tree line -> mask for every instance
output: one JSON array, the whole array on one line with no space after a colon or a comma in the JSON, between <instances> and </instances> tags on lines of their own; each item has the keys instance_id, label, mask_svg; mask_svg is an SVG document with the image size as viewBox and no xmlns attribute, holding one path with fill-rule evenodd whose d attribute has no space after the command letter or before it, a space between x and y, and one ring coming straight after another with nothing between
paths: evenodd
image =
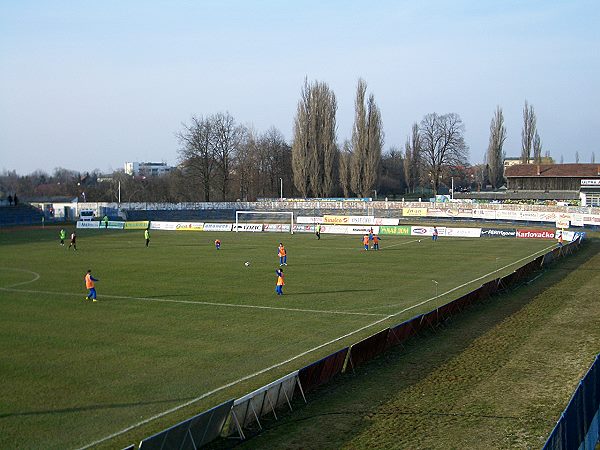
<instances>
[{"instance_id":1,"label":"tree line","mask_svg":"<svg viewBox=\"0 0 600 450\"><path fill-rule=\"evenodd\" d=\"M354 119L351 136L339 143L337 132L337 97L326 82L304 80L296 110L291 144L275 126L261 132L237 122L227 111L205 116L193 116L177 133L179 165L169 173L159 177L142 174L132 177L119 170L108 176L95 171L83 174L58 167L51 176L39 170L22 178L13 172L0 173L0 191L17 192L26 198L43 198L71 197L84 201L118 201L120 187L121 201L171 202L253 200L264 198L293 197L392 197L427 193L435 195L453 179L457 187L470 188L501 187L504 183L504 167L506 130L502 108L497 105L491 121L488 147L483 165L469 166L463 119L456 113L429 113L412 125L403 148L394 147L384 150L383 118L373 93L368 93L366 80L359 79L355 90ZM542 147L534 107L525 101L523 116L521 163L550 162L549 152L542 158Z\"/></svg>"}]
</instances>

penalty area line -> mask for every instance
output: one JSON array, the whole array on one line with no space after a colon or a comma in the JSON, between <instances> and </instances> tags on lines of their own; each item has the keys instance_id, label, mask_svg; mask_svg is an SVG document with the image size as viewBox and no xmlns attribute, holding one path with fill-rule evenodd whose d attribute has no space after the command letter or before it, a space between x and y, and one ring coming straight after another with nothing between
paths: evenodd
<instances>
[{"instance_id":1,"label":"penalty area line","mask_svg":"<svg viewBox=\"0 0 600 450\"><path fill-rule=\"evenodd\" d=\"M174 303L195 305L204 306L210 306L234 308L259 309L267 310L296 312L322 314L365 316L373 316L380 317L388 315L383 313L372 313L353 311L325 310L280 307L259 305L254 305L234 304L211 302L199 301L193 301L157 298L141 297L124 296L107 294L103 294L102 297L116 299L145 301L165 303ZM11 287L0 287L0 290L16 292L39 294L56 295L81 296L84 294L76 293L67 293L51 291L32 290L20 289L15 289Z\"/></svg>"}]
</instances>

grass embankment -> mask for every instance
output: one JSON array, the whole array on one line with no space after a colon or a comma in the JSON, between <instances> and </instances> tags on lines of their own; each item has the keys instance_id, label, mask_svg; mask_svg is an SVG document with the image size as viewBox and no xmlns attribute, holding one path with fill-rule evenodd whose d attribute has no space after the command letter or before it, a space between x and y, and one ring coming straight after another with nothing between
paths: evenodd
<instances>
[{"instance_id":1,"label":"grass embankment","mask_svg":"<svg viewBox=\"0 0 600 450\"><path fill-rule=\"evenodd\" d=\"M579 382L600 349L600 306L597 301L600 284L600 242L596 239L586 243L579 253L553 264L538 279L516 290L478 305L456 318L438 333L412 340L403 348L397 348L351 374L347 374L309 397L309 403L283 419L269 424L270 429L244 443L243 448L474 448L541 448Z\"/></svg>"}]
</instances>

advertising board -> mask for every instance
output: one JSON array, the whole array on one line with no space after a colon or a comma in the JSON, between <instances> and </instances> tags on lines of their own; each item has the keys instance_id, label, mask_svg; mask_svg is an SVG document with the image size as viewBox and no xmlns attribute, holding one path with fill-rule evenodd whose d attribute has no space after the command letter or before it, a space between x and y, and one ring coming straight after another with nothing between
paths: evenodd
<instances>
[{"instance_id":1,"label":"advertising board","mask_svg":"<svg viewBox=\"0 0 600 450\"><path fill-rule=\"evenodd\" d=\"M125 224L124 228L127 229L144 229L148 228L149 222L150 221L127 221L129 222L125 222Z\"/></svg>"},{"instance_id":2,"label":"advertising board","mask_svg":"<svg viewBox=\"0 0 600 450\"><path fill-rule=\"evenodd\" d=\"M571 216L571 225L577 227L583 227L584 225L584 223L583 214L572 213Z\"/></svg>"},{"instance_id":3,"label":"advertising board","mask_svg":"<svg viewBox=\"0 0 600 450\"><path fill-rule=\"evenodd\" d=\"M516 238L535 239L555 239L555 234L554 230L528 230L516 229Z\"/></svg>"},{"instance_id":4,"label":"advertising board","mask_svg":"<svg viewBox=\"0 0 600 450\"><path fill-rule=\"evenodd\" d=\"M290 224L263 224L263 231L268 232L285 232L289 233L290 231Z\"/></svg>"},{"instance_id":5,"label":"advertising board","mask_svg":"<svg viewBox=\"0 0 600 450\"><path fill-rule=\"evenodd\" d=\"M152 221L151 221L150 225L150 229L153 230L161 230L174 231L176 228L176 222L153 221Z\"/></svg>"},{"instance_id":6,"label":"advertising board","mask_svg":"<svg viewBox=\"0 0 600 450\"><path fill-rule=\"evenodd\" d=\"M507 210L497 210L496 213L496 219L501 220L512 220L512 221L521 219L521 212L519 211Z\"/></svg>"},{"instance_id":7,"label":"advertising board","mask_svg":"<svg viewBox=\"0 0 600 450\"><path fill-rule=\"evenodd\" d=\"M433 227L425 226L411 226L411 235L416 236L432 236L433 234ZM438 236L445 236L446 232L446 228L444 227L437 227L438 232Z\"/></svg>"},{"instance_id":8,"label":"advertising board","mask_svg":"<svg viewBox=\"0 0 600 450\"><path fill-rule=\"evenodd\" d=\"M331 224L338 225L336 224L355 225L369 225L374 223L374 216L348 216L328 215L324 215L323 219L323 223L327 224Z\"/></svg>"},{"instance_id":9,"label":"advertising board","mask_svg":"<svg viewBox=\"0 0 600 450\"><path fill-rule=\"evenodd\" d=\"M373 224L376 225L394 226L399 224L399 219L387 218L375 218Z\"/></svg>"},{"instance_id":10,"label":"advertising board","mask_svg":"<svg viewBox=\"0 0 600 450\"><path fill-rule=\"evenodd\" d=\"M564 228L569 228L570 224L570 214L566 214L560 213L556 215L556 227L566 229Z\"/></svg>"},{"instance_id":11,"label":"advertising board","mask_svg":"<svg viewBox=\"0 0 600 450\"><path fill-rule=\"evenodd\" d=\"M448 226L445 230L445 236L452 237L462 237L479 238L481 234L481 228L448 228Z\"/></svg>"},{"instance_id":12,"label":"advertising board","mask_svg":"<svg viewBox=\"0 0 600 450\"><path fill-rule=\"evenodd\" d=\"M380 226L379 229L379 234L386 235L399 235L410 236L411 234L411 227L409 226Z\"/></svg>"},{"instance_id":13,"label":"advertising board","mask_svg":"<svg viewBox=\"0 0 600 450\"><path fill-rule=\"evenodd\" d=\"M301 224L314 224L323 223L324 221L323 217L311 216L298 216L296 219L296 223Z\"/></svg>"},{"instance_id":14,"label":"advertising board","mask_svg":"<svg viewBox=\"0 0 600 450\"><path fill-rule=\"evenodd\" d=\"M227 232L232 231L232 224L230 223L205 223L204 226L203 231L208 231Z\"/></svg>"},{"instance_id":15,"label":"advertising board","mask_svg":"<svg viewBox=\"0 0 600 450\"><path fill-rule=\"evenodd\" d=\"M203 231L204 227L204 223L188 222L176 222L175 227L176 231Z\"/></svg>"},{"instance_id":16,"label":"advertising board","mask_svg":"<svg viewBox=\"0 0 600 450\"><path fill-rule=\"evenodd\" d=\"M294 232L305 233L314 233L316 228L314 225L310 225L294 224L293 229Z\"/></svg>"},{"instance_id":17,"label":"advertising board","mask_svg":"<svg viewBox=\"0 0 600 450\"><path fill-rule=\"evenodd\" d=\"M100 221L83 221L79 220L77 223L76 228L95 228L95 229L99 228Z\"/></svg>"},{"instance_id":18,"label":"advertising board","mask_svg":"<svg viewBox=\"0 0 600 450\"><path fill-rule=\"evenodd\" d=\"M348 226L345 228L348 228L347 234L357 234L355 235L364 234L369 234L371 231L375 234L379 234L379 226Z\"/></svg>"},{"instance_id":19,"label":"advertising board","mask_svg":"<svg viewBox=\"0 0 600 450\"><path fill-rule=\"evenodd\" d=\"M483 219L488 220L495 220L496 218L496 212L495 210L483 209L474 209L472 213L472 217L475 218Z\"/></svg>"},{"instance_id":20,"label":"advertising board","mask_svg":"<svg viewBox=\"0 0 600 450\"><path fill-rule=\"evenodd\" d=\"M507 238L516 238L516 229L508 229L486 228L482 228L480 236L483 237Z\"/></svg>"},{"instance_id":21,"label":"advertising board","mask_svg":"<svg viewBox=\"0 0 600 450\"><path fill-rule=\"evenodd\" d=\"M263 224L238 224L236 228L235 224L233 227L233 231L248 232L262 232L263 230Z\"/></svg>"},{"instance_id":22,"label":"advertising board","mask_svg":"<svg viewBox=\"0 0 600 450\"><path fill-rule=\"evenodd\" d=\"M419 217L423 217L427 216L427 212L428 212L427 208L402 208L402 215L405 216Z\"/></svg>"},{"instance_id":23,"label":"advertising board","mask_svg":"<svg viewBox=\"0 0 600 450\"><path fill-rule=\"evenodd\" d=\"M473 209L469 208L428 208L427 216L438 217L444 217L453 218L457 217L464 218L472 218L473 214Z\"/></svg>"},{"instance_id":24,"label":"advertising board","mask_svg":"<svg viewBox=\"0 0 600 450\"><path fill-rule=\"evenodd\" d=\"M111 229L123 229L124 227L125 222L123 221L109 221L108 224L108 228Z\"/></svg>"}]
</instances>

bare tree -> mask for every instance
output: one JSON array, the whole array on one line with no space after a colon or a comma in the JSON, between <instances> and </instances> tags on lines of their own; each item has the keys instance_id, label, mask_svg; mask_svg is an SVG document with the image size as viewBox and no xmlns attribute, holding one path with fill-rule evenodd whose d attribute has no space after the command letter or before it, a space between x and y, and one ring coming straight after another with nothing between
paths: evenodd
<instances>
[{"instance_id":1,"label":"bare tree","mask_svg":"<svg viewBox=\"0 0 600 450\"><path fill-rule=\"evenodd\" d=\"M352 168L351 173L352 189L355 193L364 197L370 196L376 184L383 145L383 129L380 110L375 102L374 95L370 94L368 100L365 105L366 83L363 79L359 78L355 102L355 118L352 136Z\"/></svg>"},{"instance_id":2,"label":"bare tree","mask_svg":"<svg viewBox=\"0 0 600 450\"><path fill-rule=\"evenodd\" d=\"M420 144L419 127L417 123L413 123L411 136L407 138L405 145L404 169L406 182L409 192L415 192L417 187L419 184L421 176L421 153Z\"/></svg>"},{"instance_id":3,"label":"bare tree","mask_svg":"<svg viewBox=\"0 0 600 450\"><path fill-rule=\"evenodd\" d=\"M464 140L464 125L459 115L455 113L446 114L441 116L435 113L429 113L422 120L419 127L420 143L423 164L431 183L434 195L437 195L442 178L444 169L451 165L466 165L468 154L468 148Z\"/></svg>"},{"instance_id":4,"label":"bare tree","mask_svg":"<svg viewBox=\"0 0 600 450\"><path fill-rule=\"evenodd\" d=\"M536 130L535 135L533 141L533 154L534 160L536 164L540 164L542 161L542 145L540 137L537 131Z\"/></svg>"},{"instance_id":5,"label":"bare tree","mask_svg":"<svg viewBox=\"0 0 600 450\"><path fill-rule=\"evenodd\" d=\"M561 153L560 160L560 164L563 164L564 162L564 158L562 154Z\"/></svg>"},{"instance_id":6,"label":"bare tree","mask_svg":"<svg viewBox=\"0 0 600 450\"><path fill-rule=\"evenodd\" d=\"M335 178L334 169L337 151L336 144L336 118L337 104L335 95L324 82L314 82L310 85L306 79L298 105L294 128L294 138L292 146L292 165L294 177L294 184L302 196L307 197L310 192L316 196L327 196L332 192Z\"/></svg>"},{"instance_id":7,"label":"bare tree","mask_svg":"<svg viewBox=\"0 0 600 450\"><path fill-rule=\"evenodd\" d=\"M591 163L594 164L595 164L595 152L592 152L591 157Z\"/></svg>"},{"instance_id":8,"label":"bare tree","mask_svg":"<svg viewBox=\"0 0 600 450\"><path fill-rule=\"evenodd\" d=\"M212 134L211 141L214 146L214 153L217 163L217 169L219 176L221 195L223 201L228 200L230 185L229 187L233 160L240 144L240 140L243 135L242 127L237 125L233 117L227 112L225 113L218 113L210 118Z\"/></svg>"},{"instance_id":9,"label":"bare tree","mask_svg":"<svg viewBox=\"0 0 600 450\"><path fill-rule=\"evenodd\" d=\"M213 133L211 120L206 118L192 116L191 125L182 124L183 130L177 133L177 137L181 146L179 150L180 158L189 175L202 186L205 201L210 201L211 187L211 182L216 169L216 160L215 149L212 140Z\"/></svg>"},{"instance_id":10,"label":"bare tree","mask_svg":"<svg viewBox=\"0 0 600 450\"><path fill-rule=\"evenodd\" d=\"M504 179L504 168L503 164L505 156L503 149L503 145L506 139L506 129L504 125L504 119L502 110L498 105L495 112L490 125L490 134L487 155L487 162L489 166L489 175L492 186L495 188L502 186Z\"/></svg>"},{"instance_id":11,"label":"bare tree","mask_svg":"<svg viewBox=\"0 0 600 450\"><path fill-rule=\"evenodd\" d=\"M532 105L529 105L526 99L523 111L522 147L521 160L522 164L527 164L530 160L533 141L536 133L536 116Z\"/></svg>"},{"instance_id":12,"label":"bare tree","mask_svg":"<svg viewBox=\"0 0 600 450\"><path fill-rule=\"evenodd\" d=\"M580 162L580 158L579 153L577 150L575 153L575 163L579 164L578 163Z\"/></svg>"},{"instance_id":13,"label":"bare tree","mask_svg":"<svg viewBox=\"0 0 600 450\"><path fill-rule=\"evenodd\" d=\"M339 155L339 183L345 198L349 198L352 192L351 187L351 173L352 153L352 149L351 142L346 139L343 145Z\"/></svg>"}]
</instances>

